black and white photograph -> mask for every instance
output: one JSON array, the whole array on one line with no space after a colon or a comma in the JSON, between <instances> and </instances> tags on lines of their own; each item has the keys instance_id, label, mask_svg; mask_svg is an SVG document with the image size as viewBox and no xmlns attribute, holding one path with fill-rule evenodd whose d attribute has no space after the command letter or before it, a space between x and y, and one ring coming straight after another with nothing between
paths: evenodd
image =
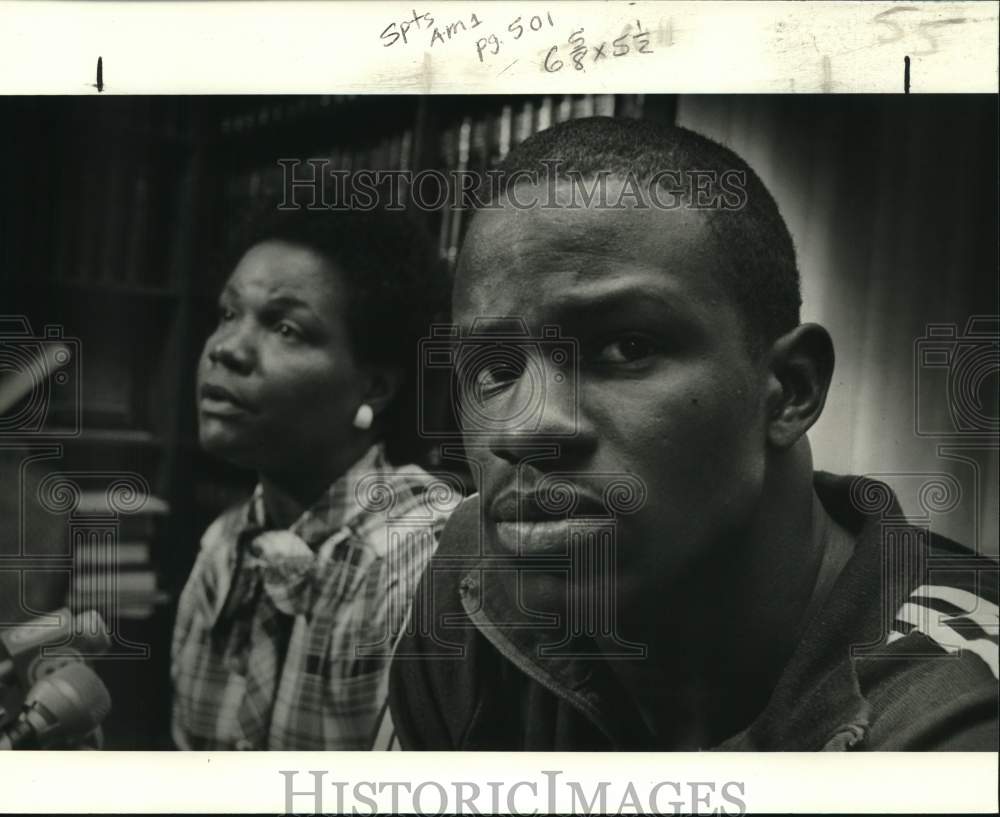
<instances>
[{"instance_id":1,"label":"black and white photograph","mask_svg":"<svg viewBox=\"0 0 1000 817\"><path fill-rule=\"evenodd\" d=\"M998 96L909 92L909 55L896 93L555 93L103 94L112 63L97 62L92 93L0 96L0 151L7 161L0 217L0 751L55 750L70 766L77 752L544 752L543 770L576 753L998 752L1000 349ZM538 37L541 71L593 72L603 60L639 60L664 45L664 30L636 19L607 41L566 27L557 3L529 8L498 36L476 32L476 13L451 26L418 8L374 33L378 49L465 35L479 62L522 38ZM755 805L742 782L660 784L630 793L544 771L531 793L466 788L407 800L407 811L528 812L564 783L567 808L588 812L747 814ZM293 812L349 811L362 795L314 776L281 764L273 802Z\"/></svg>"}]
</instances>

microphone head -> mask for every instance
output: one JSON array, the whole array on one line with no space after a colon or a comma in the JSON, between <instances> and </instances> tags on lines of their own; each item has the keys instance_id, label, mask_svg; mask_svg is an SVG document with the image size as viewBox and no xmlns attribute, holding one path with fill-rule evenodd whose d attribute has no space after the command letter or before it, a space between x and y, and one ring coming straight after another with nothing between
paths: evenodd
<instances>
[{"instance_id":1,"label":"microphone head","mask_svg":"<svg viewBox=\"0 0 1000 817\"><path fill-rule=\"evenodd\" d=\"M24 701L25 709L44 710L45 728L38 731L39 742L60 738L82 736L92 731L106 718L111 708L111 699L107 688L94 671L82 663L71 663L57 670L39 681L29 692Z\"/></svg>"},{"instance_id":2,"label":"microphone head","mask_svg":"<svg viewBox=\"0 0 1000 817\"><path fill-rule=\"evenodd\" d=\"M111 643L102 617L95 610L87 610L74 616L63 634L63 638L69 639L65 644L47 647L37 646L37 654L28 663L24 671L25 685L30 687L49 675L70 664L103 655L110 649Z\"/></svg>"},{"instance_id":3,"label":"microphone head","mask_svg":"<svg viewBox=\"0 0 1000 817\"><path fill-rule=\"evenodd\" d=\"M73 619L74 645L84 658L106 653L111 644L106 625L100 614L95 610L89 609L75 615Z\"/></svg>"}]
</instances>

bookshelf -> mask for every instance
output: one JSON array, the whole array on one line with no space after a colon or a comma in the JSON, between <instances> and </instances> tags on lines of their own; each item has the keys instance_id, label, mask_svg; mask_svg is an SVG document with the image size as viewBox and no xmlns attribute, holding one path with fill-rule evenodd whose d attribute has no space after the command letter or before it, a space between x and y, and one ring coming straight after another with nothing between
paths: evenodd
<instances>
[{"instance_id":1,"label":"bookshelf","mask_svg":"<svg viewBox=\"0 0 1000 817\"><path fill-rule=\"evenodd\" d=\"M215 297L230 270L230 250L255 215L276 205L282 194L281 158L322 158L345 170L486 169L521 139L553 122L598 113L673 119L675 102L669 97L578 95L489 97L416 96L7 98L0 101L0 112L8 126L0 132L0 145L12 159L8 182L0 196L0 283L4 296L0 314L26 316L36 336L48 323L62 327L66 336L79 339L82 426L78 435L53 406L49 431L63 447L62 459L47 466L68 471L130 471L143 475L164 511L137 536L121 534L118 567L129 574L130 602L120 609L124 637L152 647L148 661L109 661L98 668L112 692L116 707L107 728L109 748L168 748L169 645L176 600L192 564L201 532L222 509L248 494L254 477L204 455L196 444L194 372L201 345L215 323ZM452 267L469 215L439 211L418 213L444 261ZM71 585L82 598L94 588Z\"/></svg>"}]
</instances>

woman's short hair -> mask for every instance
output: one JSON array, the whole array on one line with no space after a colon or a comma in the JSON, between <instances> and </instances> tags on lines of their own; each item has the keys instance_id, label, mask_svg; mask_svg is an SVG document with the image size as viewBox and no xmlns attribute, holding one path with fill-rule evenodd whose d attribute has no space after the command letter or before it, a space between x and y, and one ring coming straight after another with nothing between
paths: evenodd
<instances>
[{"instance_id":1,"label":"woman's short hair","mask_svg":"<svg viewBox=\"0 0 1000 817\"><path fill-rule=\"evenodd\" d=\"M276 210L246 226L233 258L237 260L248 248L266 241L282 241L311 250L328 261L342 275L349 294L345 312L354 353L362 363L397 368L404 378L390 406L381 414L377 427L386 446L387 457L396 464L424 461L429 446L419 433L416 401L421 367L418 357L420 339L429 335L432 323L447 320L450 280L423 227L403 211L299 208L288 210Z\"/></svg>"}]
</instances>

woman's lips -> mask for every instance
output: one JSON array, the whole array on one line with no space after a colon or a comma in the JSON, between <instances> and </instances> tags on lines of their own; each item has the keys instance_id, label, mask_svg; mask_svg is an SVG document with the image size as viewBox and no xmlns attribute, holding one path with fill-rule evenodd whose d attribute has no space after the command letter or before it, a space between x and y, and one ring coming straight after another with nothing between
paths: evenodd
<instances>
[{"instance_id":1,"label":"woman's lips","mask_svg":"<svg viewBox=\"0 0 1000 817\"><path fill-rule=\"evenodd\" d=\"M201 413L213 416L230 417L245 414L250 412L248 405L229 390L214 384L204 384L200 390L199 408Z\"/></svg>"}]
</instances>

